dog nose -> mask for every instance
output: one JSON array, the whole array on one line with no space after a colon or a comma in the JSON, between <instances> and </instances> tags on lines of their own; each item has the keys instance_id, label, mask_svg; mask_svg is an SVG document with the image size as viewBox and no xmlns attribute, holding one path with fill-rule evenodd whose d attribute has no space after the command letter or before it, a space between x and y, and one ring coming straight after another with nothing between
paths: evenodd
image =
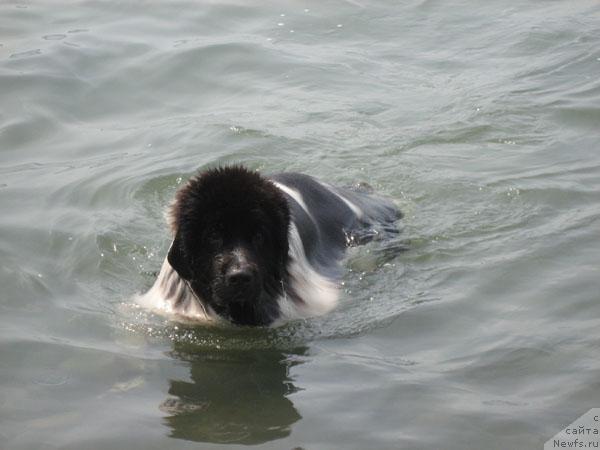
<instances>
[{"instance_id":1,"label":"dog nose","mask_svg":"<svg viewBox=\"0 0 600 450\"><path fill-rule=\"evenodd\" d=\"M243 266L230 269L226 275L226 280L227 284L231 287L242 288L246 288L250 286L253 282L254 278L254 274L249 266Z\"/></svg>"}]
</instances>

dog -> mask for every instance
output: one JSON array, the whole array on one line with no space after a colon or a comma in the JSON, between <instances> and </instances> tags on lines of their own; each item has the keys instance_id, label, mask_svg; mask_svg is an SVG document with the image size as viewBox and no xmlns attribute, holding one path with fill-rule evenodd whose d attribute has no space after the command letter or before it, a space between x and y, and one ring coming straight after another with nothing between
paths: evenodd
<instances>
[{"instance_id":1,"label":"dog","mask_svg":"<svg viewBox=\"0 0 600 450\"><path fill-rule=\"evenodd\" d=\"M207 170L194 176L177 192L168 214L168 219L174 237L154 285L140 299L140 303L192 321L226 321L237 325L258 326L276 326L290 320L326 314L336 306L343 272L341 265L347 247L364 243L382 235L397 233L396 223L402 214L390 200L376 196L370 190L335 187L304 174L296 173L280 173L267 177L241 166L229 166Z\"/></svg>"}]
</instances>

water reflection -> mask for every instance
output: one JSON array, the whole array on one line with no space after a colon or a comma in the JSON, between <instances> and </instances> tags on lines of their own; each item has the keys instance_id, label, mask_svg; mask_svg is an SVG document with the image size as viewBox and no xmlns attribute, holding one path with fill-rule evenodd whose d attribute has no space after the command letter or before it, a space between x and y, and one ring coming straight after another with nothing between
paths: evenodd
<instances>
[{"instance_id":1,"label":"water reflection","mask_svg":"<svg viewBox=\"0 0 600 450\"><path fill-rule=\"evenodd\" d=\"M253 349L193 349L180 342L174 345L173 356L190 364L190 380L170 380L169 397L161 404L161 410L167 414L166 423L171 429L170 437L200 442L221 443L258 444L286 437L290 434L292 425L301 418L288 396L298 390L293 384L289 374L290 367L300 363L300 357L306 353L306 347L283 351L271 348Z\"/></svg>"}]
</instances>

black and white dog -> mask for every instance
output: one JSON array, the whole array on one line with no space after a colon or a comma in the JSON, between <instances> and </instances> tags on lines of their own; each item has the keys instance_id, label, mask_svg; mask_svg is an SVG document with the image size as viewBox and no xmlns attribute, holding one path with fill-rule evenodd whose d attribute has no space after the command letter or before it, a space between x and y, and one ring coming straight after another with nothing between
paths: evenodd
<instances>
[{"instance_id":1,"label":"black and white dog","mask_svg":"<svg viewBox=\"0 0 600 450\"><path fill-rule=\"evenodd\" d=\"M208 170L192 178L177 193L169 214L174 239L153 287L139 299L142 304L195 321L225 320L235 324L261 326L276 325L288 320L323 314L335 308L342 272L340 265L347 246L365 242L382 233L393 233L396 229L394 225L401 215L397 208L388 200L374 196L366 191L334 187L300 173L282 173L266 177L238 165Z\"/></svg>"}]
</instances>

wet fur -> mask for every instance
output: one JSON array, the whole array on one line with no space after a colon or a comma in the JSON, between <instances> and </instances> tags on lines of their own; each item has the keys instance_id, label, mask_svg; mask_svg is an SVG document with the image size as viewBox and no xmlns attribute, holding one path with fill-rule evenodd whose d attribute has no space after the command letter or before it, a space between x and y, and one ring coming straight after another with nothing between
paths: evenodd
<instances>
[{"instance_id":1,"label":"wet fur","mask_svg":"<svg viewBox=\"0 0 600 450\"><path fill-rule=\"evenodd\" d=\"M323 314L335 307L339 290L338 283L342 273L340 265L346 246L370 239L381 230L395 230L394 222L400 217L399 211L388 201L363 192L334 187L303 174L285 173L266 177L242 167L235 166L208 170L192 178L177 193L169 215L169 220L174 236L173 241L154 286L140 298L141 303L195 321L224 320L241 325L274 325L293 319ZM240 261L254 274L250 288L238 291L227 284L228 269Z\"/></svg>"}]
</instances>

